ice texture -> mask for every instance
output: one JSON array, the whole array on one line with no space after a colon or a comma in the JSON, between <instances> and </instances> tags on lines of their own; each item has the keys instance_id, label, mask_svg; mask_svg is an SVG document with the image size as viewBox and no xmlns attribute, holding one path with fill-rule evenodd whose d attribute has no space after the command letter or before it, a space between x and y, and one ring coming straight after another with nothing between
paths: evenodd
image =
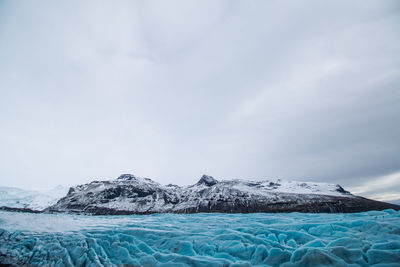
<instances>
[{"instance_id":1,"label":"ice texture","mask_svg":"<svg viewBox=\"0 0 400 267\"><path fill-rule=\"evenodd\" d=\"M74 266L400 266L400 212L392 210L347 214L266 213L238 214L203 213L195 214L166 214L111 216L94 216L59 214L36 214L0 212L0 262L4 264L21 265Z\"/></svg>"}]
</instances>

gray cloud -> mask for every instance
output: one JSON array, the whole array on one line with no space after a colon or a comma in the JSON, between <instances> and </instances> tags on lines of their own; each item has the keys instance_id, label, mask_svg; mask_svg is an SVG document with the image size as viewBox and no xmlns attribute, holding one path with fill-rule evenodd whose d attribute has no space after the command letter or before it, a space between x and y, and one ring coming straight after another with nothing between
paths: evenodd
<instances>
[{"instance_id":1,"label":"gray cloud","mask_svg":"<svg viewBox=\"0 0 400 267\"><path fill-rule=\"evenodd\" d=\"M400 129L398 115L400 111L400 35L400 4L396 1L309 1L307 5L295 2L263 1L170 1L130 2L69 1L61 4L48 1L25 3L17 1L2 1L0 7L0 148L0 183L7 186L36 187L81 183L100 178L112 178L127 172L150 177L162 183L191 184L204 172L219 178L280 178L334 182L353 188L369 184L379 177L400 171Z\"/></svg>"}]
</instances>

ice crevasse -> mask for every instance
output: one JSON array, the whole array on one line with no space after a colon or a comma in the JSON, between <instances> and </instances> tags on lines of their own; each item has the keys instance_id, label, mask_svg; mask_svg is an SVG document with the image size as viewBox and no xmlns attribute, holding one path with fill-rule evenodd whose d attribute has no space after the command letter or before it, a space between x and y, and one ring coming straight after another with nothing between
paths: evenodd
<instances>
[{"instance_id":1,"label":"ice crevasse","mask_svg":"<svg viewBox=\"0 0 400 267\"><path fill-rule=\"evenodd\" d=\"M242 214L164 214L117 216L93 216L58 214L32 214L5 212L0 212L0 263L14 265L76 266L400 266L400 212L392 210L347 214L307 214L303 213L271 214L264 213Z\"/></svg>"}]
</instances>

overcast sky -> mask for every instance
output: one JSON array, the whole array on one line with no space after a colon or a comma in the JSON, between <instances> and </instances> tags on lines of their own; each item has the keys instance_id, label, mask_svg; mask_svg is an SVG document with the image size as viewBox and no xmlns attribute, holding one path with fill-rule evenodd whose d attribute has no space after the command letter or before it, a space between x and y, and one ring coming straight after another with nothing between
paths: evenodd
<instances>
[{"instance_id":1,"label":"overcast sky","mask_svg":"<svg viewBox=\"0 0 400 267\"><path fill-rule=\"evenodd\" d=\"M151 178L163 184L172 183L183 185L195 183L203 173L222 179L240 178L257 180L275 178L338 183L354 192L379 199L400 198L400 0L355 1L187 1L24 1L0 0L0 185L31 189L84 183L97 179L113 179L123 172Z\"/></svg>"}]
</instances>

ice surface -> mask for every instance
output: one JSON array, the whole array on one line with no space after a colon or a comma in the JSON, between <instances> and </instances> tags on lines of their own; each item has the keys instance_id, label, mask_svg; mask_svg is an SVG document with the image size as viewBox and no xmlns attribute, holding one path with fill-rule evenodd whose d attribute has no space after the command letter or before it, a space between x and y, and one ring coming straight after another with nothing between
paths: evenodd
<instances>
[{"instance_id":1,"label":"ice surface","mask_svg":"<svg viewBox=\"0 0 400 267\"><path fill-rule=\"evenodd\" d=\"M135 215L125 216L92 216L57 214L35 214L0 212L0 262L5 264L22 265L78 266L308 266L400 266L400 212L391 210L349 214L304 214L300 213L278 214L255 213L251 214L192 214L188 215L174 214Z\"/></svg>"}]
</instances>

